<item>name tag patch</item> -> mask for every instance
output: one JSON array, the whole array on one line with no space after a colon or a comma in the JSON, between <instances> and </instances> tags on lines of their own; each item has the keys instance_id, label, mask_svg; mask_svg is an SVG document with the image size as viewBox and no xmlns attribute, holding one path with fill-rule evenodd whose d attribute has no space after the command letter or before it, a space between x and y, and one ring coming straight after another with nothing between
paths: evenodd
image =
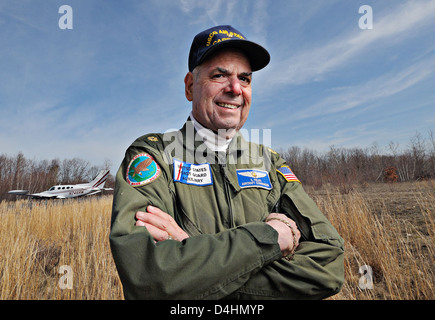
<instances>
[{"instance_id":1,"label":"name tag patch","mask_svg":"<svg viewBox=\"0 0 435 320\"><path fill-rule=\"evenodd\" d=\"M212 185L213 181L210 164L208 163L199 164L195 164L184 162L173 158L173 168L174 166L173 175L173 180L176 182L180 182L186 184L192 185L203 186Z\"/></svg>"},{"instance_id":2,"label":"name tag patch","mask_svg":"<svg viewBox=\"0 0 435 320\"><path fill-rule=\"evenodd\" d=\"M252 169L238 169L237 172L238 183L241 188L247 188L252 187L263 188L269 190L273 188L271 184L269 175L267 171L258 170Z\"/></svg>"}]
</instances>

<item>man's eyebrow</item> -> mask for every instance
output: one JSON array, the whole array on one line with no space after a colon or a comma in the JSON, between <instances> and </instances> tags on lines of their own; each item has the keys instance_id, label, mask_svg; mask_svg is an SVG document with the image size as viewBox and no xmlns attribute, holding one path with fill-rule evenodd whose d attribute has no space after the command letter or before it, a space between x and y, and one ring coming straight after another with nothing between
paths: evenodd
<instances>
[{"instance_id":1,"label":"man's eyebrow","mask_svg":"<svg viewBox=\"0 0 435 320\"><path fill-rule=\"evenodd\" d=\"M228 70L221 67L216 67L215 71L216 70L220 72L220 73L229 74L230 72Z\"/></svg>"},{"instance_id":2,"label":"man's eyebrow","mask_svg":"<svg viewBox=\"0 0 435 320\"><path fill-rule=\"evenodd\" d=\"M215 71L216 70L217 70L222 73L225 74L230 74L230 73L227 69L220 67L216 67ZM252 76L252 72L243 72L239 75L243 76L248 77Z\"/></svg>"}]
</instances>

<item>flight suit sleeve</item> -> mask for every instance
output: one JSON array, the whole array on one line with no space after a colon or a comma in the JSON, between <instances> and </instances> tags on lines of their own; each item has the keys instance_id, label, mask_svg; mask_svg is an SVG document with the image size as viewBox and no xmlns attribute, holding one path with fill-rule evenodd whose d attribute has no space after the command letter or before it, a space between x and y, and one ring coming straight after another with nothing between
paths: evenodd
<instances>
[{"instance_id":1,"label":"flight suit sleeve","mask_svg":"<svg viewBox=\"0 0 435 320\"><path fill-rule=\"evenodd\" d=\"M299 182L288 181L278 174L282 189L280 204L280 212L285 214L295 221L301 233L300 243L292 260L280 259L263 267L261 271L252 276L250 280L232 296L236 299L322 299L335 294L339 292L344 282L344 241L314 202L305 192Z\"/></svg>"},{"instance_id":2,"label":"flight suit sleeve","mask_svg":"<svg viewBox=\"0 0 435 320\"><path fill-rule=\"evenodd\" d=\"M110 244L114 260L123 286L125 299L218 299L226 297L241 287L257 272L266 265L282 257L277 241L277 234L274 229L262 222L254 222L213 235L205 234L191 237L182 241L168 240L156 243L145 227L135 226L135 215L137 211L144 211L150 203L173 216L176 220L173 198L169 187L170 171L157 149L136 147L128 148L124 161L117 173L113 204L110 238ZM133 186L126 180L127 170L132 159L137 153L145 153L152 156L161 169L160 175L152 181L142 186Z\"/></svg>"}]
</instances>

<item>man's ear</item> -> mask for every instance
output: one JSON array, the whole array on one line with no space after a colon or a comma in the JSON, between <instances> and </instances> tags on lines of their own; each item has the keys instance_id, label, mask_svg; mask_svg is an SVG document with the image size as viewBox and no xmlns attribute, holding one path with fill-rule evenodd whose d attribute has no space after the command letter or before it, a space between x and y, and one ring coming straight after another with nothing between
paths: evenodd
<instances>
[{"instance_id":1,"label":"man's ear","mask_svg":"<svg viewBox=\"0 0 435 320\"><path fill-rule=\"evenodd\" d=\"M192 101L193 99L193 83L194 78L192 72L188 72L185 77L184 79L185 87L185 95L188 101Z\"/></svg>"}]
</instances>

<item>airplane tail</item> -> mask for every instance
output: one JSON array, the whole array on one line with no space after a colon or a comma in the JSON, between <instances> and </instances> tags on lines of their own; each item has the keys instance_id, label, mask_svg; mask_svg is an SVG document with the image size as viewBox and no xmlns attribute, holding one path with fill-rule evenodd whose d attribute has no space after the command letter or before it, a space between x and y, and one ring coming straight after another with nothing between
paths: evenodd
<instances>
[{"instance_id":1,"label":"airplane tail","mask_svg":"<svg viewBox=\"0 0 435 320\"><path fill-rule=\"evenodd\" d=\"M94 180L93 180L87 184L89 185L93 188L103 189L106 181L109 174L110 170L101 170Z\"/></svg>"}]
</instances>

